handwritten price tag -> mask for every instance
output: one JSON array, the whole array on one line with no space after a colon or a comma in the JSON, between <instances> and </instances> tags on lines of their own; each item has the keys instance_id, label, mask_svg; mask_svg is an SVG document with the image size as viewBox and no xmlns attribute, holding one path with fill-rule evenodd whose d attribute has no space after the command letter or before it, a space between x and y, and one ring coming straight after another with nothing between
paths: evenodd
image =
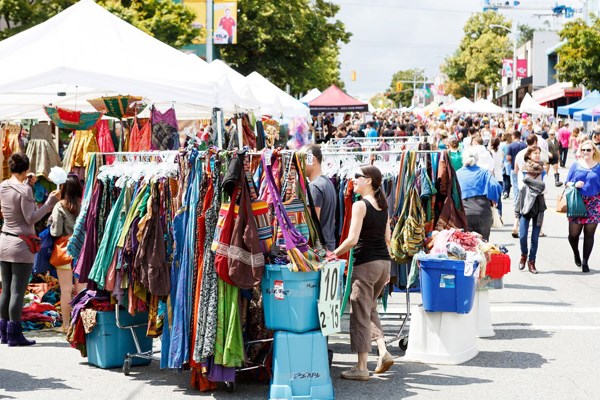
<instances>
[{"instance_id":1,"label":"handwritten price tag","mask_svg":"<svg viewBox=\"0 0 600 400\"><path fill-rule=\"evenodd\" d=\"M327 336L331 334L341 332L340 317L340 290L341 268L341 263L337 262L325 264L321 272L320 289L320 294L318 304L318 311L321 330L323 335Z\"/></svg>"}]
</instances>

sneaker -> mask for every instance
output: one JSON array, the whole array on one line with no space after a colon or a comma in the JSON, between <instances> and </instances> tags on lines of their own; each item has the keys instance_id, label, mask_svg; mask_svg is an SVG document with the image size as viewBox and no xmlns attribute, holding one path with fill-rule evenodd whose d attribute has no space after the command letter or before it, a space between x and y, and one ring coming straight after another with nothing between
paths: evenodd
<instances>
[{"instance_id":1,"label":"sneaker","mask_svg":"<svg viewBox=\"0 0 600 400\"><path fill-rule=\"evenodd\" d=\"M344 371L341 374L341 378L351 380L366 381L370 379L370 375L368 370L363 370L365 371L358 370L354 367L353 366L350 370Z\"/></svg>"},{"instance_id":2,"label":"sneaker","mask_svg":"<svg viewBox=\"0 0 600 400\"><path fill-rule=\"evenodd\" d=\"M509 194L508 193L504 193L502 197L504 199L508 199L509 198Z\"/></svg>"},{"instance_id":3,"label":"sneaker","mask_svg":"<svg viewBox=\"0 0 600 400\"><path fill-rule=\"evenodd\" d=\"M380 374L384 373L389 370L389 369L394 363L394 361L390 353L386 352L384 356L380 359L374 372L376 374Z\"/></svg>"}]
</instances>

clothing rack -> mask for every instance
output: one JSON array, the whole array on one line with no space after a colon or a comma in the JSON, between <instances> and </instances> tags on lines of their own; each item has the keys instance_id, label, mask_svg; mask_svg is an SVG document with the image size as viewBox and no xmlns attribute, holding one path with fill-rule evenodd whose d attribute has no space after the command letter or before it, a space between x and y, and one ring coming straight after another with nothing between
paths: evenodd
<instances>
[{"instance_id":1,"label":"clothing rack","mask_svg":"<svg viewBox=\"0 0 600 400\"><path fill-rule=\"evenodd\" d=\"M155 161L169 161L168 157L173 157L181 153L176 150L165 150L163 151L157 151L135 152L102 152L92 153L92 155L113 156L122 160L126 160L128 159L138 161L152 161L152 158L156 158Z\"/></svg>"},{"instance_id":2,"label":"clothing rack","mask_svg":"<svg viewBox=\"0 0 600 400\"><path fill-rule=\"evenodd\" d=\"M323 156L327 155L332 156L343 156L366 155L377 155L381 154L384 155L401 154L407 150L389 150L385 151L360 151L338 152L322 152ZM424 153L422 154L431 153L441 153L443 150L408 150L409 151L415 152L419 154Z\"/></svg>"}]
</instances>

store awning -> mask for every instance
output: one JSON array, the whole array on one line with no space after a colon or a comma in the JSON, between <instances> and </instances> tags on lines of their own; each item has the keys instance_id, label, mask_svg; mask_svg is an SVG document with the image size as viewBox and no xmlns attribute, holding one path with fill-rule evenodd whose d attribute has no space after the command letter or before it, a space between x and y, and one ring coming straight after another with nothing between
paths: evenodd
<instances>
[{"instance_id":1,"label":"store awning","mask_svg":"<svg viewBox=\"0 0 600 400\"><path fill-rule=\"evenodd\" d=\"M559 82L544 88L534 91L532 94L533 99L538 103L541 104L564 97L581 97L582 93L580 88L573 88L572 84L568 82Z\"/></svg>"},{"instance_id":2,"label":"store awning","mask_svg":"<svg viewBox=\"0 0 600 400\"><path fill-rule=\"evenodd\" d=\"M582 99L574 103L564 106L558 107L557 112L560 115L566 115L573 116L575 112L581 111L586 109L595 107L600 105L600 93L597 91L592 91L589 95Z\"/></svg>"},{"instance_id":3,"label":"store awning","mask_svg":"<svg viewBox=\"0 0 600 400\"><path fill-rule=\"evenodd\" d=\"M565 40L558 43L554 46L550 48L546 51L546 55L551 55L557 53L555 52L567 43L567 41Z\"/></svg>"}]
</instances>

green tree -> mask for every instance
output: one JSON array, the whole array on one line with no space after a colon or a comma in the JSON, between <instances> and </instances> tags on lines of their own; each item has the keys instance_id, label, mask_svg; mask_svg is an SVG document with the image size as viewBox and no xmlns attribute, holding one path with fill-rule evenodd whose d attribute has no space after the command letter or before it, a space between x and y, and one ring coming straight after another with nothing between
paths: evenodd
<instances>
[{"instance_id":1,"label":"green tree","mask_svg":"<svg viewBox=\"0 0 600 400\"><path fill-rule=\"evenodd\" d=\"M142 1L118 0L98 0L98 3L121 18L163 42L178 48L185 46L204 34L197 28L191 27L196 15L193 11L181 4L176 4L171 1L151 0ZM45 21L78 1L76 0L0 0L0 19L6 20L7 28L0 31L0 40L4 39Z\"/></svg>"},{"instance_id":2,"label":"green tree","mask_svg":"<svg viewBox=\"0 0 600 400\"><path fill-rule=\"evenodd\" d=\"M244 75L257 71L282 89L288 83L294 93L304 92L315 87L324 89L333 83L343 87L339 72L339 43L348 43L351 36L346 30L342 22L334 19L340 8L338 5L322 0L238 0L238 41L236 45L223 46L221 52L223 59Z\"/></svg>"},{"instance_id":3,"label":"green tree","mask_svg":"<svg viewBox=\"0 0 600 400\"><path fill-rule=\"evenodd\" d=\"M391 107L395 106L394 105L389 97L384 94L380 93L378 93L369 99L369 103L375 108L377 109L381 109Z\"/></svg>"},{"instance_id":4,"label":"green tree","mask_svg":"<svg viewBox=\"0 0 600 400\"><path fill-rule=\"evenodd\" d=\"M506 29L494 28L490 25L499 25L510 28L511 24L504 16L493 11L487 11L474 14L468 19L463 29L464 35L458 48L452 56L448 57L442 67L442 71L447 75L449 80L446 91L458 97L471 97L476 82L486 88L495 85L500 79L500 72L502 64L502 59L510 56L512 52Z\"/></svg>"},{"instance_id":5,"label":"green tree","mask_svg":"<svg viewBox=\"0 0 600 400\"><path fill-rule=\"evenodd\" d=\"M519 24L517 25L518 37L517 43L519 47L529 41L533 40L533 36L536 29L528 25L524 24Z\"/></svg>"},{"instance_id":6,"label":"green tree","mask_svg":"<svg viewBox=\"0 0 600 400\"><path fill-rule=\"evenodd\" d=\"M419 88L423 86L422 82L426 80L426 77L423 69L415 69L401 70L393 74L390 86L386 93L388 98L390 98L394 103L396 105L400 104L404 107L410 106L414 95L413 84L416 80L416 87ZM398 85L399 81L401 84L399 88Z\"/></svg>"},{"instance_id":7,"label":"green tree","mask_svg":"<svg viewBox=\"0 0 600 400\"><path fill-rule=\"evenodd\" d=\"M597 18L593 18L592 25L588 26L581 18L574 21L567 23L559 33L561 40L567 42L557 51L559 60L556 66L557 71L561 81L566 81L571 82L575 85L584 85L587 89L594 90L600 90L600 20Z\"/></svg>"}]
</instances>

